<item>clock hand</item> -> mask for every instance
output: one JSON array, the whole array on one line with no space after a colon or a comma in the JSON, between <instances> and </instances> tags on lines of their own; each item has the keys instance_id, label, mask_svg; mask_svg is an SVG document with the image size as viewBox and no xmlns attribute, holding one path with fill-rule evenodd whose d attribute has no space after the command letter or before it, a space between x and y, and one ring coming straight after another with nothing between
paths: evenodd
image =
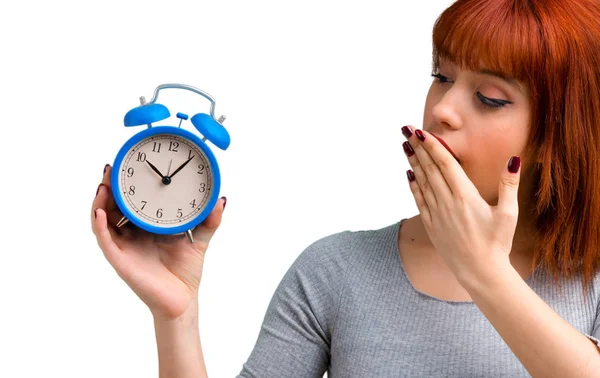
<instances>
[{"instance_id":1,"label":"clock hand","mask_svg":"<svg viewBox=\"0 0 600 378\"><path fill-rule=\"evenodd\" d=\"M160 177L164 179L165 177L154 165L147 160L146 161L153 171L157 173Z\"/></svg>"},{"instance_id":2,"label":"clock hand","mask_svg":"<svg viewBox=\"0 0 600 378\"><path fill-rule=\"evenodd\" d=\"M191 156L190 158L179 167L169 176L167 177L171 178L177 173L185 167L195 156Z\"/></svg>"},{"instance_id":3,"label":"clock hand","mask_svg":"<svg viewBox=\"0 0 600 378\"><path fill-rule=\"evenodd\" d=\"M167 176L169 176L170 168L172 163L172 159L171 159L168 167Z\"/></svg>"}]
</instances>

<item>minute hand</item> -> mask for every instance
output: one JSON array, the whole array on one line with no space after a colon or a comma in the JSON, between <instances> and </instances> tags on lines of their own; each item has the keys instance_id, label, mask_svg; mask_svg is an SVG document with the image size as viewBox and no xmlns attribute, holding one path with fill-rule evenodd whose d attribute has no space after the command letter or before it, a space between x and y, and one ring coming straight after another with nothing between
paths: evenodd
<instances>
[{"instance_id":1,"label":"minute hand","mask_svg":"<svg viewBox=\"0 0 600 378\"><path fill-rule=\"evenodd\" d=\"M192 156L174 171L169 177L170 178L171 178L177 173L185 167L195 156Z\"/></svg>"}]
</instances>

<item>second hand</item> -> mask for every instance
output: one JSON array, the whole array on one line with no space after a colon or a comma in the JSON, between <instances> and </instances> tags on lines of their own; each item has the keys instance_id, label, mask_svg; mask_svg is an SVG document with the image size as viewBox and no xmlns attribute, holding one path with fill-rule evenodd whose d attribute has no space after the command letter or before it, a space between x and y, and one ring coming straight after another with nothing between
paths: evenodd
<instances>
[{"instance_id":1,"label":"second hand","mask_svg":"<svg viewBox=\"0 0 600 378\"><path fill-rule=\"evenodd\" d=\"M172 159L171 159L168 167L168 171L166 176L168 177L170 173L170 168L172 163Z\"/></svg>"}]
</instances>

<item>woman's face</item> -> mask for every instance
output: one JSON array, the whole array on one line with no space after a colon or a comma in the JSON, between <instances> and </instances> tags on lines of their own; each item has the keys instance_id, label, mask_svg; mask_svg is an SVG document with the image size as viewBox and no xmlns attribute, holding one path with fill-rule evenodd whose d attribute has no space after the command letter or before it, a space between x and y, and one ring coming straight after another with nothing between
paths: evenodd
<instances>
[{"instance_id":1,"label":"woman's face","mask_svg":"<svg viewBox=\"0 0 600 378\"><path fill-rule=\"evenodd\" d=\"M461 70L458 66L447 60L440 60L439 74L433 82L427 95L424 115L423 128L434 135L443 139L457 157L462 167L481 195L491 205L497 204L499 179L511 156L520 155L524 149L529 130L530 108L527 90L518 82L501 78L489 72L477 72ZM526 171L526 162L522 159L522 172Z\"/></svg>"}]
</instances>

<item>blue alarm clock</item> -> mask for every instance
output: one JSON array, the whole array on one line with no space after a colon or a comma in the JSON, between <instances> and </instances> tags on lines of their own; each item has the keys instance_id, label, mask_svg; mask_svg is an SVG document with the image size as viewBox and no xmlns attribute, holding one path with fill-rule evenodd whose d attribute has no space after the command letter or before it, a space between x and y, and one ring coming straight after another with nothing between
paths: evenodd
<instances>
[{"instance_id":1,"label":"blue alarm clock","mask_svg":"<svg viewBox=\"0 0 600 378\"><path fill-rule=\"evenodd\" d=\"M116 227L120 227L129 221L139 228L155 234L173 234L184 233L193 244L192 230L208 216L218 201L221 182L220 172L217 160L205 140L225 151L230 145L230 135L222 124L226 117L222 116L217 120L214 116L215 101L209 94L191 86L182 84L163 84L156 88L152 99L147 104L144 97L140 97L140 105L125 114L124 123L125 127L147 125L146 129L132 136L120 149L115 159L111 176L112 192L116 203L123 215ZM168 119L171 115L167 107L156 102L160 90L169 88L188 90L204 97L211 102L210 113L199 113L192 116L190 122L203 137L181 128L182 122L188 120L188 115L181 113L175 114L179 120L179 126L152 126L153 123Z\"/></svg>"}]
</instances>

